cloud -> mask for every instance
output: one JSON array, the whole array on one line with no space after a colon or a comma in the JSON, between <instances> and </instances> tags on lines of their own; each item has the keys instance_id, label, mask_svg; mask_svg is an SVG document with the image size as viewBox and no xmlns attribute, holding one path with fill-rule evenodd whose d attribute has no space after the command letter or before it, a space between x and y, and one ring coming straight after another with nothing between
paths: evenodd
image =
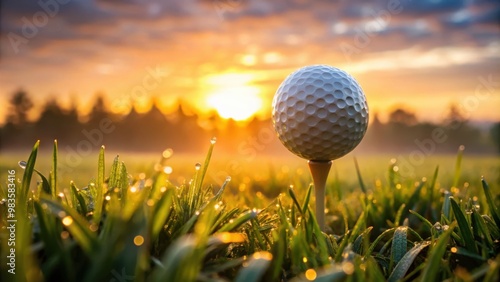
<instances>
[{"instance_id":1,"label":"cloud","mask_svg":"<svg viewBox=\"0 0 500 282\"><path fill-rule=\"evenodd\" d=\"M46 11L37 0L3 0L2 4L0 33L0 76L5 89L14 89L27 83L43 92L48 92L56 88L69 93L73 88L84 93L124 85L114 92L127 91L128 84L147 66L159 64L172 68L172 81L164 88L170 92L185 92L197 88L196 79L211 73L244 70L252 71L261 70L266 74L277 72L268 86L272 89L283 74L303 64L330 63L354 69L369 65L364 71L371 73L389 67L383 61L390 62L390 71L396 71L407 53L409 71L438 68L433 64L439 64L439 72L468 69L481 70L487 60L496 62L493 50L499 50L499 26L500 2L489 0L372 0L305 1L299 0L183 0L40 0L44 3L63 3L45 25L38 28L37 34L18 47L20 51L15 53L8 35L12 33L22 36L26 23L23 18L33 23L33 15ZM356 48L356 52L347 59L342 43ZM448 53L467 55L463 60L454 57L439 61ZM245 56L253 59L251 64L242 63ZM474 51L485 56L472 57ZM396 12L387 7L398 7ZM88 81L84 86L77 81ZM392 61L390 54L398 57ZM455 50L467 50L459 54Z\"/></svg>"}]
</instances>

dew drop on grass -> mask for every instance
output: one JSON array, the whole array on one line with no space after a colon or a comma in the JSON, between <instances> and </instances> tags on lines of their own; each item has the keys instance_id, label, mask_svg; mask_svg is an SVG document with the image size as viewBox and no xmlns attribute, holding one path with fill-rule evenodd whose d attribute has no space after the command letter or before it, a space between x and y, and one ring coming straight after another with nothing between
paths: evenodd
<instances>
[{"instance_id":1,"label":"dew drop on grass","mask_svg":"<svg viewBox=\"0 0 500 282\"><path fill-rule=\"evenodd\" d=\"M73 222L73 220L71 216L67 216L62 219L62 223L66 226L68 226L72 224Z\"/></svg>"},{"instance_id":2,"label":"dew drop on grass","mask_svg":"<svg viewBox=\"0 0 500 282\"><path fill-rule=\"evenodd\" d=\"M173 150L171 148L167 148L169 149L164 150L162 154L162 157L165 159L169 159L173 154Z\"/></svg>"},{"instance_id":3,"label":"dew drop on grass","mask_svg":"<svg viewBox=\"0 0 500 282\"><path fill-rule=\"evenodd\" d=\"M350 262L346 262L342 263L342 269L347 275L351 275L354 271L354 264Z\"/></svg>"},{"instance_id":4,"label":"dew drop on grass","mask_svg":"<svg viewBox=\"0 0 500 282\"><path fill-rule=\"evenodd\" d=\"M27 163L26 161L19 161L18 164L22 169L26 169Z\"/></svg>"},{"instance_id":5,"label":"dew drop on grass","mask_svg":"<svg viewBox=\"0 0 500 282\"><path fill-rule=\"evenodd\" d=\"M61 236L62 239L66 239L69 238L69 232L67 231L62 231L60 236Z\"/></svg>"},{"instance_id":6,"label":"dew drop on grass","mask_svg":"<svg viewBox=\"0 0 500 282\"><path fill-rule=\"evenodd\" d=\"M166 166L163 168L163 172L166 174L171 174L173 171L172 167L168 166Z\"/></svg>"},{"instance_id":7,"label":"dew drop on grass","mask_svg":"<svg viewBox=\"0 0 500 282\"><path fill-rule=\"evenodd\" d=\"M201 164L200 163L196 163L195 166L195 168L197 171L201 169Z\"/></svg>"},{"instance_id":8,"label":"dew drop on grass","mask_svg":"<svg viewBox=\"0 0 500 282\"><path fill-rule=\"evenodd\" d=\"M154 170L157 171L161 171L162 169L162 165L160 163L156 163L154 166Z\"/></svg>"},{"instance_id":9,"label":"dew drop on grass","mask_svg":"<svg viewBox=\"0 0 500 282\"><path fill-rule=\"evenodd\" d=\"M216 137L212 137L210 141L210 142L212 145L216 143L217 139Z\"/></svg>"},{"instance_id":10,"label":"dew drop on grass","mask_svg":"<svg viewBox=\"0 0 500 282\"><path fill-rule=\"evenodd\" d=\"M135 236L133 242L134 240L134 244L137 246L141 246L144 242L144 237L139 235L137 236Z\"/></svg>"},{"instance_id":11,"label":"dew drop on grass","mask_svg":"<svg viewBox=\"0 0 500 282\"><path fill-rule=\"evenodd\" d=\"M226 177L226 182L230 182L231 181L231 177L229 176Z\"/></svg>"},{"instance_id":12,"label":"dew drop on grass","mask_svg":"<svg viewBox=\"0 0 500 282\"><path fill-rule=\"evenodd\" d=\"M312 281L316 279L317 275L316 271L313 269L309 269L305 272L305 276L307 280Z\"/></svg>"}]
</instances>

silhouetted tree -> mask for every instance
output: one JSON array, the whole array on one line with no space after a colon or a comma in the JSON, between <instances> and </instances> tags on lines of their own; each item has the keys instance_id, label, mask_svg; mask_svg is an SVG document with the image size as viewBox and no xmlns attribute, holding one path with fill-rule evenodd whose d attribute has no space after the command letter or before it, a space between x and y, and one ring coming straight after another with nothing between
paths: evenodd
<instances>
[{"instance_id":1,"label":"silhouetted tree","mask_svg":"<svg viewBox=\"0 0 500 282\"><path fill-rule=\"evenodd\" d=\"M418 121L414 113L408 111L400 108L397 108L397 109L391 112L389 116L389 123L411 126L415 125Z\"/></svg>"},{"instance_id":2,"label":"silhouetted tree","mask_svg":"<svg viewBox=\"0 0 500 282\"><path fill-rule=\"evenodd\" d=\"M0 148L3 149L7 147L12 148L20 148L29 141L32 143L35 137L32 131L32 126L28 121L27 117L29 112L33 107L33 103L31 99L25 91L21 90L15 92L9 101L9 105L7 106L8 112L6 119L6 124L0 129Z\"/></svg>"},{"instance_id":3,"label":"silhouetted tree","mask_svg":"<svg viewBox=\"0 0 500 282\"><path fill-rule=\"evenodd\" d=\"M42 110L39 118L35 124L35 131L38 139L45 139L49 142L44 142L49 144L56 138L61 143L70 143L75 136L80 132L80 124L78 120L78 116L75 108L68 110L62 109L56 100L53 97L46 102Z\"/></svg>"},{"instance_id":4,"label":"silhouetted tree","mask_svg":"<svg viewBox=\"0 0 500 282\"><path fill-rule=\"evenodd\" d=\"M467 123L467 119L462 113L459 108L456 104L451 104L448 110L448 112L447 116L444 120L444 124L449 128L453 129L457 129L466 124Z\"/></svg>"},{"instance_id":5,"label":"silhouetted tree","mask_svg":"<svg viewBox=\"0 0 500 282\"><path fill-rule=\"evenodd\" d=\"M101 121L106 118L111 118L111 115L106 106L105 99L104 101L104 97L102 94L98 94L96 97L94 102L92 108L91 112L89 114L87 123L87 127L98 128Z\"/></svg>"},{"instance_id":6,"label":"silhouetted tree","mask_svg":"<svg viewBox=\"0 0 500 282\"><path fill-rule=\"evenodd\" d=\"M365 137L369 143L377 148L377 150L383 149L387 147L387 129L386 125L381 122L379 118L379 116L377 112L374 113L374 114L372 123L371 123L367 132L367 136Z\"/></svg>"},{"instance_id":7,"label":"silhouetted tree","mask_svg":"<svg viewBox=\"0 0 500 282\"><path fill-rule=\"evenodd\" d=\"M500 153L500 122L496 122L491 128L490 132L491 136L492 139L496 147L498 153Z\"/></svg>"},{"instance_id":8,"label":"silhouetted tree","mask_svg":"<svg viewBox=\"0 0 500 282\"><path fill-rule=\"evenodd\" d=\"M482 144L484 140L483 136L480 131L476 128L470 125L468 120L460 110L456 104L450 104L447 116L444 120L444 127L447 133L448 139L444 145L452 152L456 151L459 146L464 145L469 152L474 151L479 151L484 150Z\"/></svg>"},{"instance_id":9,"label":"silhouetted tree","mask_svg":"<svg viewBox=\"0 0 500 282\"><path fill-rule=\"evenodd\" d=\"M7 122L20 126L24 125L27 121L27 115L29 111L33 108L33 103L31 99L25 91L21 90L15 93L12 97L9 102L10 103L9 108L10 106L9 112L7 116Z\"/></svg>"}]
</instances>

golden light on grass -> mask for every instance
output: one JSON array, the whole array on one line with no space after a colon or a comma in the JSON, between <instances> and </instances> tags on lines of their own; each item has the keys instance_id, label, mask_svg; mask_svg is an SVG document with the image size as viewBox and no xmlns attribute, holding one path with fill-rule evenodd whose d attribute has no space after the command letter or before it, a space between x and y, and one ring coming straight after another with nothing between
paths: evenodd
<instances>
[{"instance_id":1,"label":"golden light on grass","mask_svg":"<svg viewBox=\"0 0 500 282\"><path fill-rule=\"evenodd\" d=\"M261 251L253 254L252 257L253 259L257 259L272 260L273 257L271 253L265 251Z\"/></svg>"},{"instance_id":2,"label":"golden light on grass","mask_svg":"<svg viewBox=\"0 0 500 282\"><path fill-rule=\"evenodd\" d=\"M223 232L215 235L214 236L223 243L240 243L245 241L246 240L246 236L244 234L240 233L233 233L227 232Z\"/></svg>"}]
</instances>

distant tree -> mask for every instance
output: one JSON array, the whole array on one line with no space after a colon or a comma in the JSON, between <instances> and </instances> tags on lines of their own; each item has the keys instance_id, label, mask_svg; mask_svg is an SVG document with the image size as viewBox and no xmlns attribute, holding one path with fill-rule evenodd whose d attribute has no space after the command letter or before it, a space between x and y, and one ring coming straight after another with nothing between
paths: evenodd
<instances>
[{"instance_id":1,"label":"distant tree","mask_svg":"<svg viewBox=\"0 0 500 282\"><path fill-rule=\"evenodd\" d=\"M68 111L61 108L57 101L54 98L47 100L36 123L35 127L38 138L51 140L56 139L63 142L70 140L79 129L79 125L77 113L74 107Z\"/></svg>"},{"instance_id":2,"label":"distant tree","mask_svg":"<svg viewBox=\"0 0 500 282\"><path fill-rule=\"evenodd\" d=\"M398 108L396 109L390 113L389 117L389 121L390 123L403 125L410 126L417 124L418 121L415 114L404 109Z\"/></svg>"},{"instance_id":3,"label":"distant tree","mask_svg":"<svg viewBox=\"0 0 500 282\"><path fill-rule=\"evenodd\" d=\"M10 110L7 116L7 122L20 126L24 125L27 121L27 115L29 111L33 108L33 103L31 99L25 91L21 90L15 93L9 101L10 105Z\"/></svg>"},{"instance_id":4,"label":"distant tree","mask_svg":"<svg viewBox=\"0 0 500 282\"><path fill-rule=\"evenodd\" d=\"M384 149L391 146L388 146L388 141L387 130L386 125L381 122L379 118L379 115L376 111L373 116L373 120L367 132L367 140L369 140L370 145L372 145L379 150Z\"/></svg>"},{"instance_id":5,"label":"distant tree","mask_svg":"<svg viewBox=\"0 0 500 282\"><path fill-rule=\"evenodd\" d=\"M498 153L500 153L500 122L496 122L491 128L490 133L491 133L491 137L496 147Z\"/></svg>"},{"instance_id":6,"label":"distant tree","mask_svg":"<svg viewBox=\"0 0 500 282\"><path fill-rule=\"evenodd\" d=\"M467 119L456 104L451 104L448 110L448 113L444 121L445 126L452 129L457 129L466 124L468 121Z\"/></svg>"},{"instance_id":7,"label":"distant tree","mask_svg":"<svg viewBox=\"0 0 500 282\"><path fill-rule=\"evenodd\" d=\"M103 95L99 93L95 99L91 112L89 114L88 118L87 125L94 128L98 128L101 121L106 118L111 118L111 115L106 106L105 100Z\"/></svg>"},{"instance_id":8,"label":"distant tree","mask_svg":"<svg viewBox=\"0 0 500 282\"><path fill-rule=\"evenodd\" d=\"M443 126L446 131L447 137L447 142L441 145L447 147L447 150L451 152L455 152L459 146L464 145L468 152L480 152L485 150L484 141L485 141L480 130L469 123L468 119L456 104L450 104L447 115L443 121Z\"/></svg>"}]
</instances>

